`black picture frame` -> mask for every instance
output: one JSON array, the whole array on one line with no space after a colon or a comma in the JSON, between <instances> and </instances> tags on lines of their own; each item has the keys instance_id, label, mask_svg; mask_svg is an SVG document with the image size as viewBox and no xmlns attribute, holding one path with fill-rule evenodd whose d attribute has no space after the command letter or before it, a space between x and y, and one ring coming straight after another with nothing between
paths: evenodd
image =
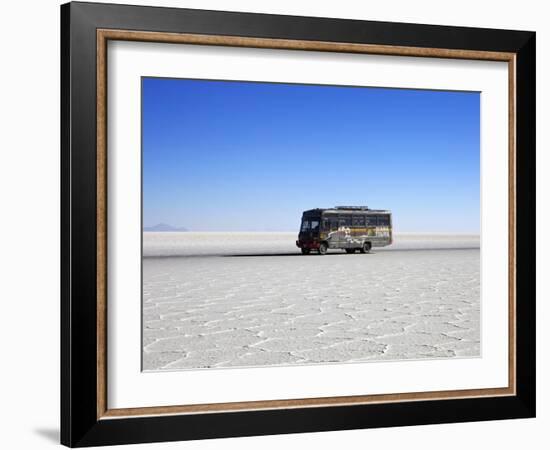
<instances>
[{"instance_id":1,"label":"black picture frame","mask_svg":"<svg viewBox=\"0 0 550 450\"><path fill-rule=\"evenodd\" d=\"M75 2L61 5L61 443L71 447L291 433L534 417L535 413L535 117L535 32L303 17ZM96 54L98 29L130 30L362 44L514 53L516 57L516 268L516 395L488 397L261 410L131 417L111 419L98 417L98 398L97 267L97 117Z\"/></svg>"}]
</instances>

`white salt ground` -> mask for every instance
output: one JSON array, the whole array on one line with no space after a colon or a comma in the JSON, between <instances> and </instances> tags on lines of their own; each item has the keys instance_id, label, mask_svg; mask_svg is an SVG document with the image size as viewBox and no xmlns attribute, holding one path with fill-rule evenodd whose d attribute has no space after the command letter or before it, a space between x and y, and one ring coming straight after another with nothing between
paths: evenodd
<instances>
[{"instance_id":1,"label":"white salt ground","mask_svg":"<svg viewBox=\"0 0 550 450\"><path fill-rule=\"evenodd\" d=\"M294 244L295 233L144 233L143 286L143 370L164 370L354 362L432 358L477 357L480 353L480 256L478 236L425 235L397 235L393 246L382 249L374 249L372 253L348 255L335 251L323 256L301 256Z\"/></svg>"},{"instance_id":2,"label":"white salt ground","mask_svg":"<svg viewBox=\"0 0 550 450\"><path fill-rule=\"evenodd\" d=\"M299 249L294 245L298 234L294 232L235 232L231 233L223 232L144 232L143 237L143 256L188 256L242 254L259 254L297 253ZM480 249L480 235L463 234L395 233L393 245L376 250L379 251L388 251L410 249L428 249L473 248Z\"/></svg>"}]
</instances>

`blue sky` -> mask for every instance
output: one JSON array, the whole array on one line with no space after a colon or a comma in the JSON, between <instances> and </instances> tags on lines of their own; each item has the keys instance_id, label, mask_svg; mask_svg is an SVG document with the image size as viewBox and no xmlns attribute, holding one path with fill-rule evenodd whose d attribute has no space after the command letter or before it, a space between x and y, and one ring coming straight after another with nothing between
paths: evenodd
<instances>
[{"instance_id":1,"label":"blue sky","mask_svg":"<svg viewBox=\"0 0 550 450\"><path fill-rule=\"evenodd\" d=\"M143 224L149 226L162 222L196 231L297 231L303 210L338 205L359 205L392 210L395 231L479 233L480 204L480 93L330 86L151 78L142 78Z\"/></svg>"}]
</instances>

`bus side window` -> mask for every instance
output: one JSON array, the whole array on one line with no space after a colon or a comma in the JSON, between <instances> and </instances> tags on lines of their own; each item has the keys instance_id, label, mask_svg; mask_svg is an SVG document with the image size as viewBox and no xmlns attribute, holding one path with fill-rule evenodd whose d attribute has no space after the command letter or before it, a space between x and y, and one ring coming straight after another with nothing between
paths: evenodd
<instances>
[{"instance_id":1,"label":"bus side window","mask_svg":"<svg viewBox=\"0 0 550 450\"><path fill-rule=\"evenodd\" d=\"M339 227L350 227L351 225L351 216L340 216L339 219Z\"/></svg>"},{"instance_id":2,"label":"bus side window","mask_svg":"<svg viewBox=\"0 0 550 450\"><path fill-rule=\"evenodd\" d=\"M381 226L389 226L389 216L387 215L379 215L378 218L378 225Z\"/></svg>"},{"instance_id":3,"label":"bus side window","mask_svg":"<svg viewBox=\"0 0 550 450\"><path fill-rule=\"evenodd\" d=\"M364 218L365 217L356 215L352 217L352 226L357 227L363 227L365 223L364 220Z\"/></svg>"},{"instance_id":4,"label":"bus side window","mask_svg":"<svg viewBox=\"0 0 550 450\"><path fill-rule=\"evenodd\" d=\"M330 229L329 219L327 218L323 218L322 223L322 231L329 231Z\"/></svg>"},{"instance_id":5,"label":"bus side window","mask_svg":"<svg viewBox=\"0 0 550 450\"><path fill-rule=\"evenodd\" d=\"M365 217L366 221L366 226L376 226L377 224L377 217L373 215L368 215Z\"/></svg>"}]
</instances>

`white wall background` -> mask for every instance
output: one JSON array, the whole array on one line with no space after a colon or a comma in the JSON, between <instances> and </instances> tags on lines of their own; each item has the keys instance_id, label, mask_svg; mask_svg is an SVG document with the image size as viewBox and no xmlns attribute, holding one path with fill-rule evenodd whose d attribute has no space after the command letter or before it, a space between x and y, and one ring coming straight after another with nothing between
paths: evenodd
<instances>
[{"instance_id":1,"label":"white wall background","mask_svg":"<svg viewBox=\"0 0 550 450\"><path fill-rule=\"evenodd\" d=\"M7 2L2 6L0 92L0 204L2 208L0 223L0 313L0 447L38 449L57 445L59 414L59 79L59 0L28 0L24 2ZM549 84L543 81L550 79L550 30L545 2L535 0L487 2L468 0L457 2L392 0L384 2L271 0L260 2L249 0L142 1L132 0L136 4L362 19L532 30L537 31L537 186L537 216L538 390L538 415L537 419L292 435L144 445L135 448L182 449L333 448L399 448L446 449L483 448L514 449L527 445L531 448L547 448L550 423L550 388L548 383L550 355L545 343L550 342L550 327L544 325L549 317L550 284L548 280L550 243L549 236L540 231L550 229L550 215L546 196L550 188L549 130Z\"/></svg>"}]
</instances>

